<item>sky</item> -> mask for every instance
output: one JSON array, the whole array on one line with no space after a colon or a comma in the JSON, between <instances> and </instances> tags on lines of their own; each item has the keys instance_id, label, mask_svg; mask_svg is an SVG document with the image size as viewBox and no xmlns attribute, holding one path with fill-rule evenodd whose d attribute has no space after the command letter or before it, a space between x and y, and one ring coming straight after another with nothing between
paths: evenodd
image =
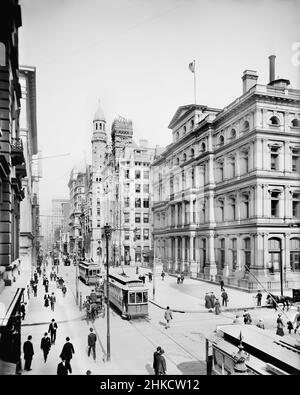
<instances>
[{"instance_id":1,"label":"sky","mask_svg":"<svg viewBox=\"0 0 300 395\"><path fill-rule=\"evenodd\" d=\"M194 103L193 75L187 66L195 59L196 69L197 103L219 108L224 107L242 94L242 74L245 69L257 70L259 76L258 83L267 84L269 76L269 55L276 54L276 76L289 79L293 88L300 88L300 78L298 49L300 49L300 0L33 0L20 0L22 15L22 26L19 30L19 65L35 66L37 75L37 111L38 145L42 153L42 177L40 181L40 200L42 213L50 213L52 198L69 198L68 181L72 167L90 162L91 154L92 122L100 100L106 119L109 134L114 119L120 115L133 121L134 140L148 139L150 146L167 146L171 141L171 132L167 126L179 106Z\"/></svg>"}]
</instances>

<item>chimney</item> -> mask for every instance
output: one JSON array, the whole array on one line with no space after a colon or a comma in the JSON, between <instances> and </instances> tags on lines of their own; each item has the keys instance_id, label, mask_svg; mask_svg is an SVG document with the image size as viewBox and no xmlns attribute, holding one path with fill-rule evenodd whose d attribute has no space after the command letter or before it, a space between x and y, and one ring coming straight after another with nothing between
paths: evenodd
<instances>
[{"instance_id":1,"label":"chimney","mask_svg":"<svg viewBox=\"0 0 300 395\"><path fill-rule=\"evenodd\" d=\"M274 55L270 55L269 58L269 76L270 78L269 83L275 80L275 60L276 56Z\"/></svg>"},{"instance_id":2,"label":"chimney","mask_svg":"<svg viewBox=\"0 0 300 395\"><path fill-rule=\"evenodd\" d=\"M245 70L243 73L242 79L243 81L243 94L247 92L250 89L257 84L258 75L256 71L250 70Z\"/></svg>"}]
</instances>

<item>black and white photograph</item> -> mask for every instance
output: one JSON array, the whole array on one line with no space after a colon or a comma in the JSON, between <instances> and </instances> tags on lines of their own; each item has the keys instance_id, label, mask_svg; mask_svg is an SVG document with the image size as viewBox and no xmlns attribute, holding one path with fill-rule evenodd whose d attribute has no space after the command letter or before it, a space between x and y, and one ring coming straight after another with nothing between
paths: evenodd
<instances>
[{"instance_id":1,"label":"black and white photograph","mask_svg":"<svg viewBox=\"0 0 300 395\"><path fill-rule=\"evenodd\" d=\"M118 390L127 393L144 390L200 390L201 376L263 376L300 375L300 0L0 0L0 376L87 376L85 391L97 377L97 390Z\"/></svg>"}]
</instances>

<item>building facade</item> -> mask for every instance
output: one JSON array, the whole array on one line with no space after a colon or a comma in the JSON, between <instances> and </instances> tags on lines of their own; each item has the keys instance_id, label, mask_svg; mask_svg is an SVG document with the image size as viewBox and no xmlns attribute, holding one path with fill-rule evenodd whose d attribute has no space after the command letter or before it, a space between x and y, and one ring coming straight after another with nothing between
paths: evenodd
<instances>
[{"instance_id":1,"label":"building facade","mask_svg":"<svg viewBox=\"0 0 300 395\"><path fill-rule=\"evenodd\" d=\"M22 141L25 161L26 166L23 169L23 174L22 185L24 192L24 198L20 206L20 256L25 265L36 264L40 246L40 228L39 205L39 164L37 134L36 105L36 71L34 67L20 67L20 80L22 96L21 101L20 126L20 137Z\"/></svg>"},{"instance_id":2,"label":"building facade","mask_svg":"<svg viewBox=\"0 0 300 395\"><path fill-rule=\"evenodd\" d=\"M257 84L258 77L256 71L246 70L243 75L243 94L222 110L199 105L180 106L169 125L172 130L173 143L153 162L154 206L153 210L154 222L155 254L168 272L183 271L197 277L214 281L223 279L225 283L251 290L260 288L258 281L269 289L279 289L281 280L287 288L297 288L300 284L299 256L300 252L300 184L299 180L300 162L300 91L290 88L288 79L275 79L274 57L270 57L270 82L266 85Z\"/></svg>"}]
</instances>

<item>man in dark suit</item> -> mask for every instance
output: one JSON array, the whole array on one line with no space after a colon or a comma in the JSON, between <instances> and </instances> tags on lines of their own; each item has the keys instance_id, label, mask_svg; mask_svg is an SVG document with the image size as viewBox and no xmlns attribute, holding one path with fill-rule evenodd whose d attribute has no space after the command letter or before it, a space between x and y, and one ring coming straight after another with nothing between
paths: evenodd
<instances>
[{"instance_id":1,"label":"man in dark suit","mask_svg":"<svg viewBox=\"0 0 300 395\"><path fill-rule=\"evenodd\" d=\"M72 369L70 364L70 360L71 360L74 353L75 353L73 345L70 343L70 339L68 336L66 339L66 342L63 347L62 351L60 355L60 358L64 359L66 361L65 366L70 373L72 373Z\"/></svg>"},{"instance_id":2,"label":"man in dark suit","mask_svg":"<svg viewBox=\"0 0 300 395\"><path fill-rule=\"evenodd\" d=\"M25 364L24 369L28 371L31 371L31 364L34 353L33 346L31 342L32 336L30 335L29 334L28 339L26 342L24 342L23 348Z\"/></svg>"},{"instance_id":3,"label":"man in dark suit","mask_svg":"<svg viewBox=\"0 0 300 395\"><path fill-rule=\"evenodd\" d=\"M60 363L58 364L57 369L57 375L68 375L68 370L65 365L64 362L66 361L62 358L60 359L62 359Z\"/></svg>"},{"instance_id":4,"label":"man in dark suit","mask_svg":"<svg viewBox=\"0 0 300 395\"><path fill-rule=\"evenodd\" d=\"M161 347L159 345L153 355L153 369L155 373L155 375L158 375L158 356L159 356L161 351Z\"/></svg>"},{"instance_id":5,"label":"man in dark suit","mask_svg":"<svg viewBox=\"0 0 300 395\"><path fill-rule=\"evenodd\" d=\"M56 336L56 332L58 327L56 321L55 323L55 319L52 319L50 325L49 323L48 333L50 333L51 341L51 343L55 344Z\"/></svg>"},{"instance_id":6,"label":"man in dark suit","mask_svg":"<svg viewBox=\"0 0 300 395\"><path fill-rule=\"evenodd\" d=\"M44 333L44 337L41 340L41 349L43 350L44 356L44 362L46 362L49 351L51 347L51 343L50 338L49 338L47 333Z\"/></svg>"}]
</instances>

